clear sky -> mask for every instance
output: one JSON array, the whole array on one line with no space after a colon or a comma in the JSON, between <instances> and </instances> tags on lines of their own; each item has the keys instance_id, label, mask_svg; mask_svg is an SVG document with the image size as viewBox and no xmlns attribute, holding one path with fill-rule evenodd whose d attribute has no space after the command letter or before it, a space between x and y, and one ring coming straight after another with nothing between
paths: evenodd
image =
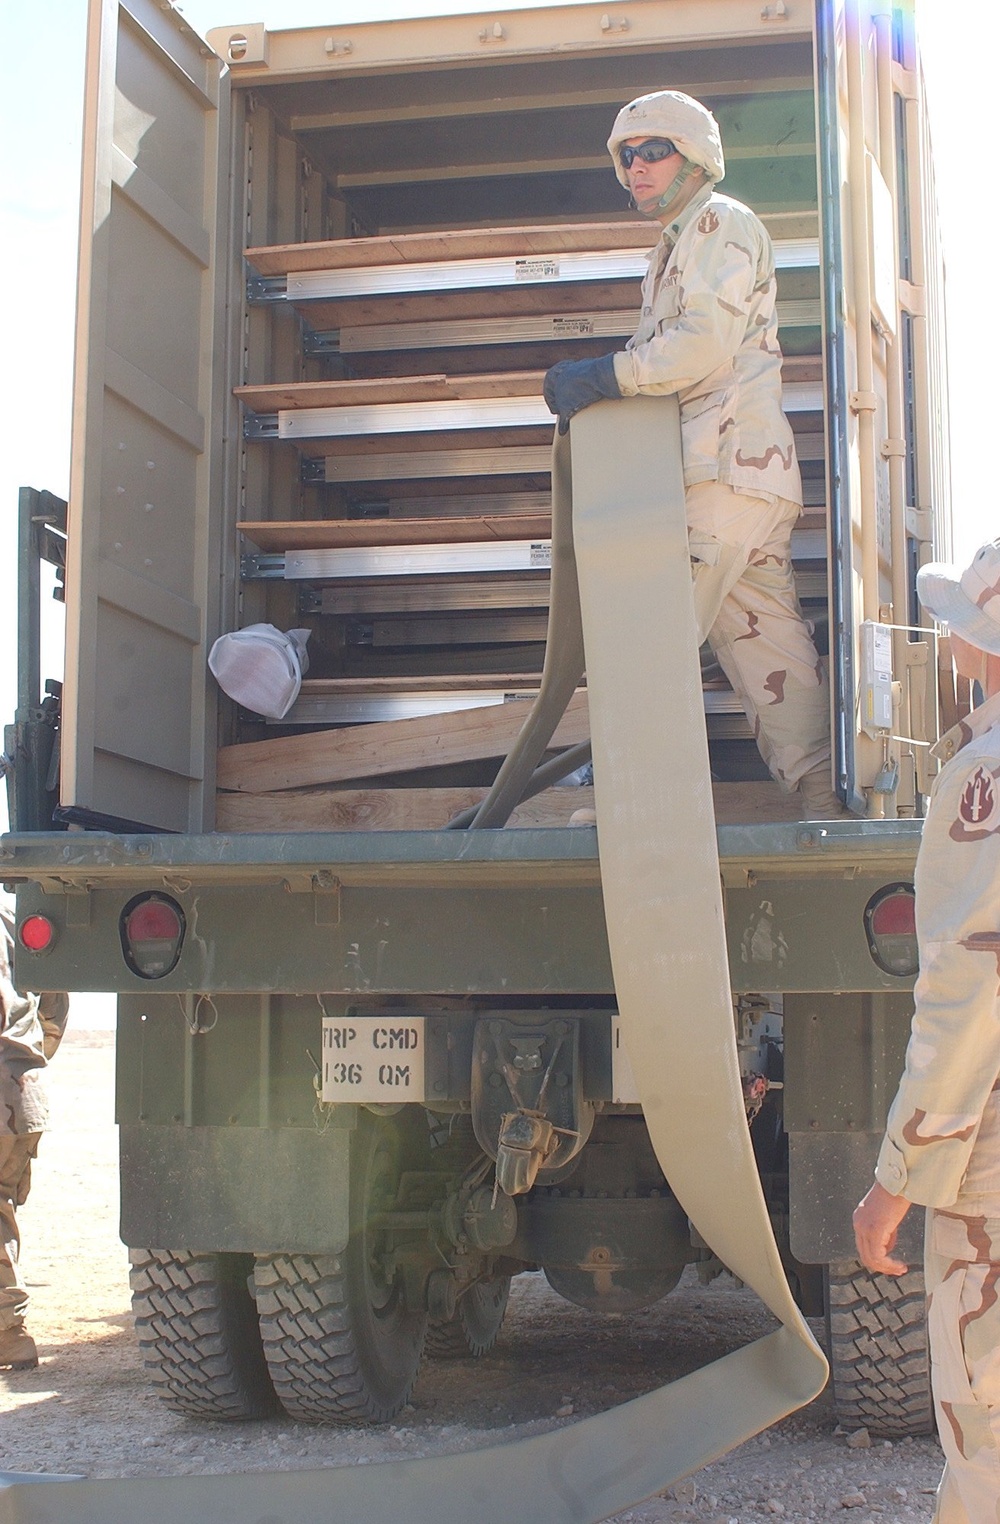
<instances>
[{"instance_id":1,"label":"clear sky","mask_svg":"<svg viewBox=\"0 0 1000 1524\"><path fill-rule=\"evenodd\" d=\"M6 0L0 117L7 163L0 185L3 316L2 414L5 438L0 453L0 599L7 635L0 660L0 716L12 719L16 698L14 536L17 490L24 483L65 495L68 482L71 374L85 0ZM994 396L1000 323L1000 295L987 271L995 262L996 198L992 195L995 63L1000 53L1000 7L992 0L968 0L960 7L943 0L918 0L937 166L938 188L947 263L952 452L957 554L965 557L984 539L1000 535L995 466L987 447L997 428ZM338 21L477 9L473 0L247 0L225 5L216 0L188 0L180 9L202 34L212 25L261 21L273 28ZM46 675L57 675L58 621L50 620L52 653L45 662Z\"/></svg>"}]
</instances>

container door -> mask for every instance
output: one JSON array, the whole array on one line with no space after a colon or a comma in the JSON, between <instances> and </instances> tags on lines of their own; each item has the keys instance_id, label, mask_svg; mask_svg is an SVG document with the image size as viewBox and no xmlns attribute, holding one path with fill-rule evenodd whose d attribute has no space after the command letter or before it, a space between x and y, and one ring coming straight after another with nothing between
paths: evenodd
<instances>
[{"instance_id":1,"label":"container door","mask_svg":"<svg viewBox=\"0 0 1000 1524\"><path fill-rule=\"evenodd\" d=\"M228 97L219 61L173 9L157 0L92 0L89 18L67 587L67 643L61 798L65 818L91 824L135 823L174 831L202 830L215 746L213 702L206 679L206 634L213 628L219 557L219 430L213 427L213 400L219 393L222 303L217 294L217 249L225 211L220 190L220 122Z\"/></svg>"},{"instance_id":2,"label":"container door","mask_svg":"<svg viewBox=\"0 0 1000 1524\"><path fill-rule=\"evenodd\" d=\"M911 3L889 9L870 0L840 0L817 8L824 255L832 565L833 665L839 778L854 806L874 816L917 813L930 784L929 747L937 729L936 661L913 590L916 567L936 552L946 554L950 519L941 329L942 271Z\"/></svg>"}]
</instances>

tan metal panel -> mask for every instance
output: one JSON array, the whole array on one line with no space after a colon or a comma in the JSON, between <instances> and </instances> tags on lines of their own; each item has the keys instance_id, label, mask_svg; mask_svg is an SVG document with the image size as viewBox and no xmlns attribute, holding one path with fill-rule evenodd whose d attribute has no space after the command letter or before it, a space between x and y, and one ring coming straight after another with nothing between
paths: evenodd
<instances>
[{"instance_id":1,"label":"tan metal panel","mask_svg":"<svg viewBox=\"0 0 1000 1524\"><path fill-rule=\"evenodd\" d=\"M232 68L240 83L350 74L402 64L489 58L503 59L559 52L567 54L604 50L618 42L628 53L659 43L687 43L772 41L779 27L782 41L810 34L809 12L792 17L787 10L777 24L758 0L677 0L668 6L660 0L632 0L624 26L619 15L592 5L564 5L535 10L377 22L270 32L248 25L213 28L207 33L210 44Z\"/></svg>"},{"instance_id":2,"label":"tan metal panel","mask_svg":"<svg viewBox=\"0 0 1000 1524\"><path fill-rule=\"evenodd\" d=\"M212 627L208 609L218 583L217 468L211 447L216 315L220 107L225 103L218 61L176 12L151 0L92 0L89 17L79 300L67 578L67 643L62 804L178 830L198 830L204 825L206 736L215 725L205 672L205 646Z\"/></svg>"}]
</instances>

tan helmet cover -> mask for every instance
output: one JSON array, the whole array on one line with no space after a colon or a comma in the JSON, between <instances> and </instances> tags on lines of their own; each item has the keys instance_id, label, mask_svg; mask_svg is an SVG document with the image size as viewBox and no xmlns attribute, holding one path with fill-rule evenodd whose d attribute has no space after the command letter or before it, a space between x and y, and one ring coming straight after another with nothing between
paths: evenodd
<instances>
[{"instance_id":1,"label":"tan helmet cover","mask_svg":"<svg viewBox=\"0 0 1000 1524\"><path fill-rule=\"evenodd\" d=\"M725 163L718 124L710 111L695 99L681 92L664 90L641 96L622 108L617 117L607 145L619 180L627 189L628 181L619 156L621 144L631 137L662 137L670 139L687 160L701 167L713 183L721 180L725 173Z\"/></svg>"}]
</instances>

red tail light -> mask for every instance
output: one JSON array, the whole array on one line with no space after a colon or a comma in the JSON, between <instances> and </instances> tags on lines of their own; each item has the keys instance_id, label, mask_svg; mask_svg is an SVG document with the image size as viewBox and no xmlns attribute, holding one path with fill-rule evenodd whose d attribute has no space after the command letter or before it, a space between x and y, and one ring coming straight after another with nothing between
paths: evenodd
<instances>
[{"instance_id":1,"label":"red tail light","mask_svg":"<svg viewBox=\"0 0 1000 1524\"><path fill-rule=\"evenodd\" d=\"M160 978L172 971L179 959L186 927L183 911L172 899L161 895L147 895L127 905L121 918L121 937L125 959L134 972L147 979Z\"/></svg>"},{"instance_id":2,"label":"red tail light","mask_svg":"<svg viewBox=\"0 0 1000 1524\"><path fill-rule=\"evenodd\" d=\"M18 927L18 938L24 948L33 952L45 952L52 944L55 937L55 927L47 917L39 914L31 914Z\"/></svg>"},{"instance_id":3,"label":"red tail light","mask_svg":"<svg viewBox=\"0 0 1000 1524\"><path fill-rule=\"evenodd\" d=\"M913 885L908 883L896 883L879 890L869 901L864 914L865 928L871 955L877 966L885 972L898 977L909 977L917 974L919 963L915 924L915 901Z\"/></svg>"}]
</instances>

